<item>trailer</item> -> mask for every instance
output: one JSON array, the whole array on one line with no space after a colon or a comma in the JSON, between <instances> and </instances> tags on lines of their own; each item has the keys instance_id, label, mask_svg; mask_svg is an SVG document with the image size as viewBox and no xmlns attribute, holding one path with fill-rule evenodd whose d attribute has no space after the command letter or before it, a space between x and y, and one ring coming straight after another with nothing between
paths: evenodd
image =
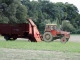
<instances>
[{"instance_id":1,"label":"trailer","mask_svg":"<svg viewBox=\"0 0 80 60\"><path fill-rule=\"evenodd\" d=\"M18 38L26 38L30 40L32 42L37 42L41 41L41 35L37 28L37 27L31 19L26 19L29 23L15 24L2 24L4 23L0 24L0 35L4 36L4 38L6 41L11 40L16 40Z\"/></svg>"}]
</instances>

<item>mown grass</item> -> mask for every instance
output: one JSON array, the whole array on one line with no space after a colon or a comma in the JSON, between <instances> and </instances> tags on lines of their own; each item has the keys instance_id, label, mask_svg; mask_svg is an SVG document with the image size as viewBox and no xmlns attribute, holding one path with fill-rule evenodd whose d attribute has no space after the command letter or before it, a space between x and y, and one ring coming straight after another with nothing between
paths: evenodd
<instances>
[{"instance_id":1,"label":"mown grass","mask_svg":"<svg viewBox=\"0 0 80 60\"><path fill-rule=\"evenodd\" d=\"M20 40L12 41L7 41L1 40L0 43L0 48L8 48L21 49L34 50L44 50L57 51L70 52L76 52L80 53L80 43L74 42L68 42L65 44L60 43L62 42L49 42L51 43L43 42L36 42L38 43L34 42L29 42L22 40L18 41Z\"/></svg>"}]
</instances>

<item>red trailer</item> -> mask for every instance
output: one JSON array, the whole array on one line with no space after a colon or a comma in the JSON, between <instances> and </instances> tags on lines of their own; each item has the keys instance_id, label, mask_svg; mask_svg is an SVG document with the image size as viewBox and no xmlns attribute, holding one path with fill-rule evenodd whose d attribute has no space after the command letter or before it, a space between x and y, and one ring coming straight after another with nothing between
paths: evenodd
<instances>
[{"instance_id":1,"label":"red trailer","mask_svg":"<svg viewBox=\"0 0 80 60\"><path fill-rule=\"evenodd\" d=\"M35 42L41 41L41 36L37 28L37 27L31 19L27 19L27 20L29 23L15 24L0 24L0 35L4 36L4 37L7 41L13 39L11 40L16 40L18 38L28 38L30 41Z\"/></svg>"}]
</instances>

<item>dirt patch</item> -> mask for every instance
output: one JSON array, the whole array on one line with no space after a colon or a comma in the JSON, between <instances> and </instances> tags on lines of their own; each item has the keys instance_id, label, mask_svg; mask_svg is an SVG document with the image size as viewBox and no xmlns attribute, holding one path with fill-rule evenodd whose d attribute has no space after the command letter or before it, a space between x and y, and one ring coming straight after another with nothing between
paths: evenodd
<instances>
[{"instance_id":1,"label":"dirt patch","mask_svg":"<svg viewBox=\"0 0 80 60\"><path fill-rule=\"evenodd\" d=\"M80 60L80 53L75 53L65 52L51 51L47 51L33 50L28 50L14 49L0 48L0 60Z\"/></svg>"},{"instance_id":2,"label":"dirt patch","mask_svg":"<svg viewBox=\"0 0 80 60\"><path fill-rule=\"evenodd\" d=\"M74 42L80 42L80 35L71 35L70 39L69 40L69 41Z\"/></svg>"}]
</instances>

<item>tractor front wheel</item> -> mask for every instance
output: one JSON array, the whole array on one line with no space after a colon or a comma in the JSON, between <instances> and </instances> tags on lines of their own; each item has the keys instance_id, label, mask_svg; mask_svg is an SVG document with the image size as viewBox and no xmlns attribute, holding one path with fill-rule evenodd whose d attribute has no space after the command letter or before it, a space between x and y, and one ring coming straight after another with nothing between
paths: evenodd
<instances>
[{"instance_id":1,"label":"tractor front wheel","mask_svg":"<svg viewBox=\"0 0 80 60\"><path fill-rule=\"evenodd\" d=\"M60 43L66 43L67 41L66 37L62 37L60 41L62 42Z\"/></svg>"},{"instance_id":2,"label":"tractor front wheel","mask_svg":"<svg viewBox=\"0 0 80 60\"><path fill-rule=\"evenodd\" d=\"M53 37L51 33L49 32L45 32L43 35L43 39L45 42L49 42L53 41Z\"/></svg>"}]
</instances>

